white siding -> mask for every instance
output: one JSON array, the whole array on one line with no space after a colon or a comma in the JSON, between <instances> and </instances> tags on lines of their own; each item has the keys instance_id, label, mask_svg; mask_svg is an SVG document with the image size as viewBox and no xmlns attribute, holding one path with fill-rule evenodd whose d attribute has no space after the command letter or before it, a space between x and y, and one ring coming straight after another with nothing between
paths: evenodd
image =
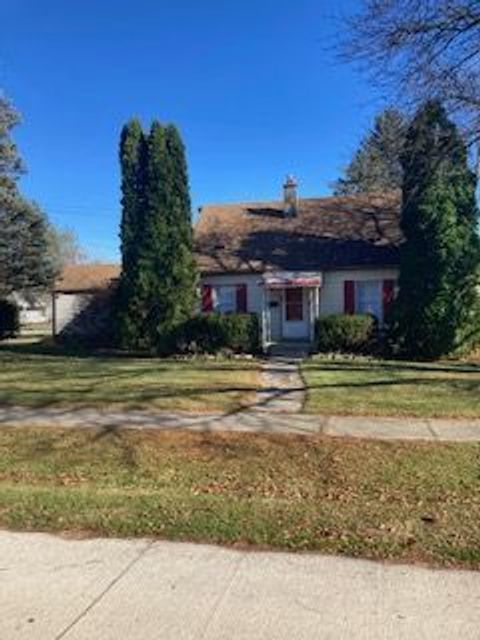
<instances>
[{"instance_id":1,"label":"white siding","mask_svg":"<svg viewBox=\"0 0 480 640\"><path fill-rule=\"evenodd\" d=\"M201 281L204 284L213 286L245 284L247 287L247 311L260 314L262 311L262 304L263 288L260 284L262 278L262 274L248 274L244 275L238 274L233 274L231 275L220 275L204 276Z\"/></svg>"},{"instance_id":2,"label":"white siding","mask_svg":"<svg viewBox=\"0 0 480 640\"><path fill-rule=\"evenodd\" d=\"M344 313L344 281L348 280L359 281L392 279L397 280L399 272L396 268L384 268L382 269L368 269L325 271L323 275L323 284L320 290L320 315L327 315L340 313Z\"/></svg>"},{"instance_id":3,"label":"white siding","mask_svg":"<svg viewBox=\"0 0 480 640\"><path fill-rule=\"evenodd\" d=\"M59 334L65 326L87 306L91 301L93 297L93 294L83 293L56 293L55 295L54 334Z\"/></svg>"}]
</instances>

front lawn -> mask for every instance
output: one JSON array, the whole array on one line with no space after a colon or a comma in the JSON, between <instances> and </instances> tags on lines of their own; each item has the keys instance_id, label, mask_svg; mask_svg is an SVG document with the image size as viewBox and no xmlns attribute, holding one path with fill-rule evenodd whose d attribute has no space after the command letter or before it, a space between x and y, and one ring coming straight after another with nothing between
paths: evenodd
<instances>
[{"instance_id":1,"label":"front lawn","mask_svg":"<svg viewBox=\"0 0 480 640\"><path fill-rule=\"evenodd\" d=\"M77 535L136 536L156 536L169 539L326 552L362 557L480 568L480 447L473 444L447 444L360 442L343 439L264 435L174 432L60 430L56 429L4 429L0 430L0 526L16 529L71 532Z\"/></svg>"},{"instance_id":2,"label":"front lawn","mask_svg":"<svg viewBox=\"0 0 480 640\"><path fill-rule=\"evenodd\" d=\"M258 384L258 364L253 361L241 360L213 360L200 358L192 360L98 356L88 355L70 355L54 348L46 349L33 345L4 344L0 348L0 404L32 406L83 406L139 408L198 411L233 411L250 401Z\"/></svg>"},{"instance_id":3,"label":"front lawn","mask_svg":"<svg viewBox=\"0 0 480 640\"><path fill-rule=\"evenodd\" d=\"M437 363L422 363L376 360L365 358L348 359L340 356L333 359L316 356L304 362L302 370L308 391L305 410L310 413L327 414L432 417L454 417L463 418L480 417L480 364L447 362Z\"/></svg>"}]
</instances>

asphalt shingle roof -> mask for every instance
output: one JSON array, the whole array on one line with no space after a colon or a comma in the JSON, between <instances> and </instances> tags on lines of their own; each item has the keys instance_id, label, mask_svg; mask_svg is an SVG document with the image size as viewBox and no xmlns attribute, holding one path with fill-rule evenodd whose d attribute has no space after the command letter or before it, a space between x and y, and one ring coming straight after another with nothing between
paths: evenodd
<instances>
[{"instance_id":1,"label":"asphalt shingle roof","mask_svg":"<svg viewBox=\"0 0 480 640\"><path fill-rule=\"evenodd\" d=\"M295 217L285 217L282 201L210 205L202 208L201 215L195 227L195 251L198 267L202 273L229 273L262 272L269 270L306 271L352 267L397 266L399 261L399 247L403 239L399 225L400 197L398 192L386 195L364 194L354 196L300 199ZM120 264L84 264L67 266L55 286L57 292L83 292L104 289L117 280L120 274Z\"/></svg>"},{"instance_id":2,"label":"asphalt shingle roof","mask_svg":"<svg viewBox=\"0 0 480 640\"><path fill-rule=\"evenodd\" d=\"M204 206L195 229L195 244L197 260L200 270L205 273L238 272L262 272L266 270L301 270L310 271L335 268L397 265L399 260L398 251L403 238L399 225L400 198L398 192L387 195L370 195L364 194L356 196L300 199L295 217L285 217L281 201Z\"/></svg>"}]
</instances>

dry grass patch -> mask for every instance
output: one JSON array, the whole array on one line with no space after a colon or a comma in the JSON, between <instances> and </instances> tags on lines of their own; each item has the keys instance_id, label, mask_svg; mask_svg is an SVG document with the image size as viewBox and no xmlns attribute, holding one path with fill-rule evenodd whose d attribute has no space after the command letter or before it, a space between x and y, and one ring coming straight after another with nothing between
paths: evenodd
<instances>
[{"instance_id":1,"label":"dry grass patch","mask_svg":"<svg viewBox=\"0 0 480 640\"><path fill-rule=\"evenodd\" d=\"M170 539L317 551L366 557L480 568L480 449L478 445L367 442L338 439L264 435L121 431L108 433L100 432L45 429L4 429L0 431L0 525L17 529L60 531L85 531L103 535L128 536L152 535Z\"/></svg>"}]
</instances>

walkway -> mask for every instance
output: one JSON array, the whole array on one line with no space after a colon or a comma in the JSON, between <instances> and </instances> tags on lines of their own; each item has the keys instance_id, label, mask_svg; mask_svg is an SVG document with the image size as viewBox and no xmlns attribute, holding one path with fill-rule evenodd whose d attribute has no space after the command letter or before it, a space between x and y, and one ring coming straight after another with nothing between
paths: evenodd
<instances>
[{"instance_id":1,"label":"walkway","mask_svg":"<svg viewBox=\"0 0 480 640\"><path fill-rule=\"evenodd\" d=\"M328 416L275 412L253 408L229 414L195 414L133 410L129 411L121 410L43 408L1 407L0 412L0 426L29 427L34 426L43 427L88 428L110 431L124 428L165 430L184 429L195 431L237 431L279 434L320 435L397 440L413 440L467 442L480 441L480 419L464 420L345 416Z\"/></svg>"},{"instance_id":2,"label":"walkway","mask_svg":"<svg viewBox=\"0 0 480 640\"><path fill-rule=\"evenodd\" d=\"M299 413L303 408L306 392L304 383L300 375L299 366L302 358L291 358L278 357L267 360L262 367L262 388L257 392L257 396L254 408L259 411L297 413Z\"/></svg>"},{"instance_id":3,"label":"walkway","mask_svg":"<svg viewBox=\"0 0 480 640\"><path fill-rule=\"evenodd\" d=\"M260 638L308 640L391 640L450 639L478 640L480 625L480 572L437 570L318 555L239 551L211 546L144 540L117 540L107 539L67 540L44 534L0 532L0 599L3 605L0 620L0 639L7 640L88 640L95 637L104 640L158 640L242 640Z\"/></svg>"}]
</instances>

